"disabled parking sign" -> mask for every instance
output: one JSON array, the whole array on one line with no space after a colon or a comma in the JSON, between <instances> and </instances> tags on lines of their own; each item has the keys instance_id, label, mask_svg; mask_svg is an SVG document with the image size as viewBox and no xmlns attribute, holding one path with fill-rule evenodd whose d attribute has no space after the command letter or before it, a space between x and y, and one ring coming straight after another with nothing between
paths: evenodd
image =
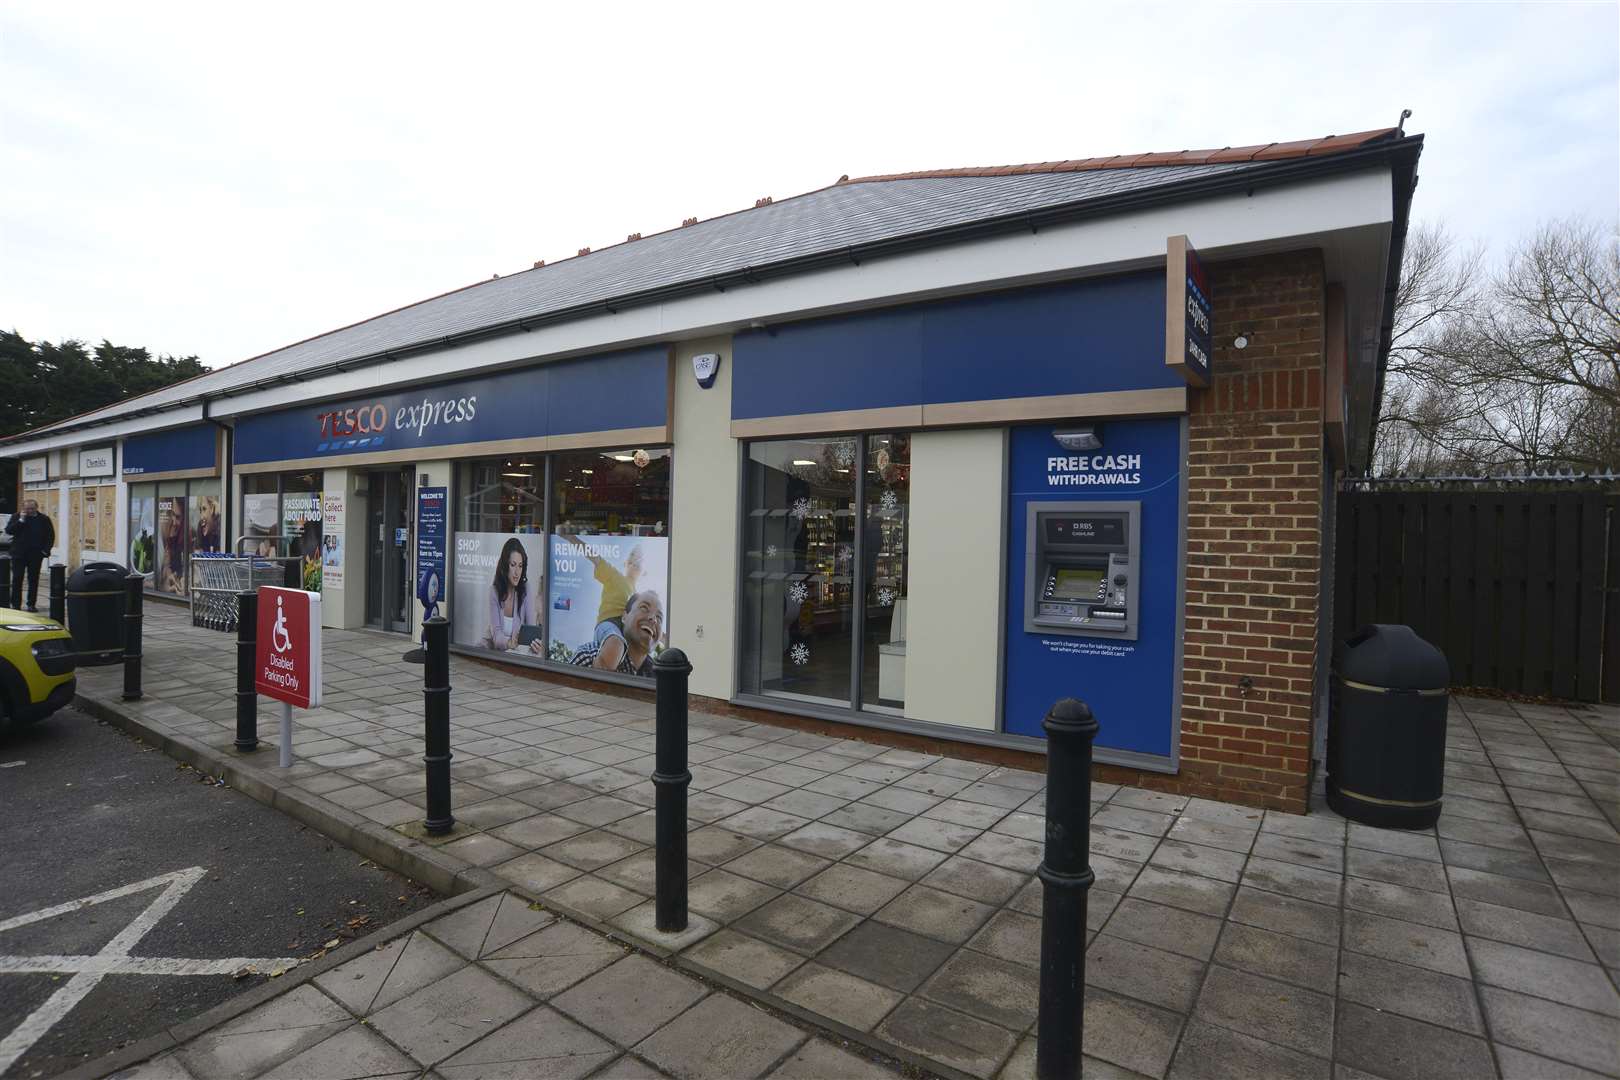
<instances>
[{"instance_id":1,"label":"disabled parking sign","mask_svg":"<svg viewBox=\"0 0 1620 1080\"><path fill-rule=\"evenodd\" d=\"M317 707L321 704L321 595L317 593L280 587L264 586L257 589L257 620L255 650L255 688L258 693L293 706L306 709Z\"/></svg>"}]
</instances>

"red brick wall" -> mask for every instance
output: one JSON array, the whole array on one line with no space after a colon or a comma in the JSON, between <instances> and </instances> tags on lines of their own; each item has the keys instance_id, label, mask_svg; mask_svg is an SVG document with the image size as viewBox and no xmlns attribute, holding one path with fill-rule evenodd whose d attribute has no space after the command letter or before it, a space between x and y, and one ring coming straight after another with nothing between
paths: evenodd
<instances>
[{"instance_id":1,"label":"red brick wall","mask_svg":"<svg viewBox=\"0 0 1620 1080\"><path fill-rule=\"evenodd\" d=\"M1307 806L1320 561L1324 278L1320 253L1313 250L1210 265L1217 333L1212 387L1194 391L1189 426L1189 495L1187 594L1180 774L1165 776L1112 767L1099 768L1100 778L1301 813ZM1249 330L1250 344L1241 352L1230 347L1237 331Z\"/></svg>"}]
</instances>

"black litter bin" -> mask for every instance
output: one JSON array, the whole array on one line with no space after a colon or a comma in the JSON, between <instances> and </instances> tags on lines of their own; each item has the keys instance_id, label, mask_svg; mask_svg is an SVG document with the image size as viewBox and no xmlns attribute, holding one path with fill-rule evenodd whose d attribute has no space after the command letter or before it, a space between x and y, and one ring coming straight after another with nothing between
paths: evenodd
<instances>
[{"instance_id":1,"label":"black litter bin","mask_svg":"<svg viewBox=\"0 0 1620 1080\"><path fill-rule=\"evenodd\" d=\"M122 663L124 644L127 569L117 563L97 561L84 564L69 576L66 583L65 600L67 622L80 667Z\"/></svg>"},{"instance_id":2,"label":"black litter bin","mask_svg":"<svg viewBox=\"0 0 1620 1080\"><path fill-rule=\"evenodd\" d=\"M1432 827L1441 812L1448 698L1449 666L1442 652L1403 625L1376 624L1363 627L1342 644L1335 658L1332 711L1327 750L1327 797L1330 807L1347 818L1372 826L1413 829Z\"/></svg>"}]
</instances>

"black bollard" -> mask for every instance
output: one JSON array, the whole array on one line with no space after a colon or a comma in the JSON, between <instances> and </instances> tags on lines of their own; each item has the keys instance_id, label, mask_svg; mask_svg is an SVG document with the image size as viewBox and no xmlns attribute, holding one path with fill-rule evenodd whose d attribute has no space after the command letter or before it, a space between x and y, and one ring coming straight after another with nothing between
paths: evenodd
<instances>
[{"instance_id":1,"label":"black bollard","mask_svg":"<svg viewBox=\"0 0 1620 1080\"><path fill-rule=\"evenodd\" d=\"M142 696L142 633L144 589L144 576L132 573L126 580L124 655L124 682L123 699L127 701L139 700Z\"/></svg>"},{"instance_id":2,"label":"black bollard","mask_svg":"<svg viewBox=\"0 0 1620 1080\"><path fill-rule=\"evenodd\" d=\"M1044 859L1037 873L1044 885L1036 1064L1036 1080L1073 1080L1081 1076L1085 977L1085 947L1088 894L1095 878L1089 866L1090 800L1093 741L1100 726L1082 701L1066 698L1055 703L1042 722L1047 738L1046 826Z\"/></svg>"},{"instance_id":3,"label":"black bollard","mask_svg":"<svg viewBox=\"0 0 1620 1080\"><path fill-rule=\"evenodd\" d=\"M653 661L656 684L656 762L652 779L655 785L656 884L655 889L656 930L671 933L684 931L688 926L687 837L687 801L691 775L687 766L688 728L688 681L692 667L681 649L667 648Z\"/></svg>"},{"instance_id":4,"label":"black bollard","mask_svg":"<svg viewBox=\"0 0 1620 1080\"><path fill-rule=\"evenodd\" d=\"M65 577L66 569L64 565L52 563L49 567L48 611L51 619L65 626L66 622L65 611Z\"/></svg>"},{"instance_id":5,"label":"black bollard","mask_svg":"<svg viewBox=\"0 0 1620 1080\"><path fill-rule=\"evenodd\" d=\"M257 700L254 675L257 615L256 592L244 591L237 594L237 688L235 749L242 752L250 752L258 748L257 725Z\"/></svg>"},{"instance_id":6,"label":"black bollard","mask_svg":"<svg viewBox=\"0 0 1620 1080\"><path fill-rule=\"evenodd\" d=\"M449 621L440 615L424 622L426 653L424 669L425 752L427 816L423 826L429 835L442 835L452 830L455 821L451 811L450 776L451 753L449 731Z\"/></svg>"}]
</instances>

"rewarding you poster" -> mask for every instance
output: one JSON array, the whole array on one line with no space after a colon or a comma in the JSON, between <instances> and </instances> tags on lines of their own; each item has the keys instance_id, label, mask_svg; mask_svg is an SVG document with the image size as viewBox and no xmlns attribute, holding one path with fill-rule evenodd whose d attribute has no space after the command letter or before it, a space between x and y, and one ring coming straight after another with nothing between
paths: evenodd
<instances>
[{"instance_id":1,"label":"rewarding you poster","mask_svg":"<svg viewBox=\"0 0 1620 1080\"><path fill-rule=\"evenodd\" d=\"M551 537L549 622L550 660L646 676L652 675L651 661L667 643L668 538L593 534L559 534Z\"/></svg>"},{"instance_id":2,"label":"rewarding you poster","mask_svg":"<svg viewBox=\"0 0 1620 1080\"><path fill-rule=\"evenodd\" d=\"M545 571L543 534L480 533L457 532L454 543L454 592L449 608L453 641L459 645L540 656L545 655L545 641L542 627Z\"/></svg>"}]
</instances>

